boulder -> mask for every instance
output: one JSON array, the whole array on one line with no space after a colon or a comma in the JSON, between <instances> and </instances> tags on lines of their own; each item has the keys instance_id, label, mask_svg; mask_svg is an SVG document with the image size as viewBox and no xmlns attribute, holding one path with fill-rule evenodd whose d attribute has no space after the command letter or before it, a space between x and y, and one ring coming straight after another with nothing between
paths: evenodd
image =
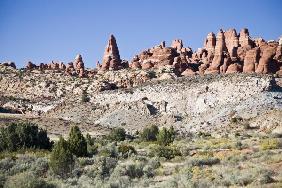
<instances>
[{"instance_id":1,"label":"boulder","mask_svg":"<svg viewBox=\"0 0 282 188\"><path fill-rule=\"evenodd\" d=\"M236 63L229 65L227 69L226 74L234 73L238 73L242 72L242 65L239 64L239 63Z\"/></svg>"},{"instance_id":2,"label":"boulder","mask_svg":"<svg viewBox=\"0 0 282 188\"><path fill-rule=\"evenodd\" d=\"M196 74L196 72L189 68L188 68L183 72L182 71L181 76L187 77L191 76L195 76Z\"/></svg>"}]
</instances>

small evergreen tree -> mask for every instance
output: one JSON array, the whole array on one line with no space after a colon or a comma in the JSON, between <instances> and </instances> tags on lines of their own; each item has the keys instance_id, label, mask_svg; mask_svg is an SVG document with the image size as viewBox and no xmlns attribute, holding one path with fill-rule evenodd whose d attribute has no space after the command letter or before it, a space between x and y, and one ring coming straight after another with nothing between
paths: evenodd
<instances>
[{"instance_id":1,"label":"small evergreen tree","mask_svg":"<svg viewBox=\"0 0 282 188\"><path fill-rule=\"evenodd\" d=\"M126 136L126 132L124 128L115 128L113 129L112 129L109 135L109 139L113 141L124 141Z\"/></svg>"},{"instance_id":2,"label":"small evergreen tree","mask_svg":"<svg viewBox=\"0 0 282 188\"><path fill-rule=\"evenodd\" d=\"M49 164L53 172L58 175L62 177L66 177L72 170L74 165L74 160L73 155L70 150L69 147L68 142L62 137L60 137L58 142L55 145L51 153L50 158Z\"/></svg>"},{"instance_id":3,"label":"small evergreen tree","mask_svg":"<svg viewBox=\"0 0 282 188\"><path fill-rule=\"evenodd\" d=\"M156 141L157 139L157 135L159 131L158 127L156 125L152 125L148 127L146 127L144 128L140 135L141 139L144 141Z\"/></svg>"},{"instance_id":4,"label":"small evergreen tree","mask_svg":"<svg viewBox=\"0 0 282 188\"><path fill-rule=\"evenodd\" d=\"M69 134L69 140L68 138L69 147L71 152L78 157L82 157L87 155L87 143L78 126L74 126L70 128L72 129L71 130Z\"/></svg>"},{"instance_id":5,"label":"small evergreen tree","mask_svg":"<svg viewBox=\"0 0 282 188\"><path fill-rule=\"evenodd\" d=\"M161 145L166 146L173 142L175 137L175 132L173 128L174 127L170 127L170 129L168 129L164 127L164 128L161 129L158 134L157 137L158 144Z\"/></svg>"}]
</instances>

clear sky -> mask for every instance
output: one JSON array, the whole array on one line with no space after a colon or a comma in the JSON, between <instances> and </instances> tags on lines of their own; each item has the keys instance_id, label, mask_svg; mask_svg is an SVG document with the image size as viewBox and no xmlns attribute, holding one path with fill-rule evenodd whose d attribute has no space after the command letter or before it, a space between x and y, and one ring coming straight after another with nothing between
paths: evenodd
<instances>
[{"instance_id":1,"label":"clear sky","mask_svg":"<svg viewBox=\"0 0 282 188\"><path fill-rule=\"evenodd\" d=\"M262 37L268 40L273 39L277 40L282 33L282 0L238 0L234 1L212 0L140 0L51 0L0 0L0 62L9 60L15 62L19 68L24 66L29 60L37 64L42 62L47 63L53 60L59 60L67 63L73 60L76 54L81 53L87 67L95 67L96 61L101 60L108 38L112 32L116 37L122 59L130 59L136 54L147 48L157 45L164 40L170 45L171 41L176 38L182 39L185 46L190 46L195 50L203 45L204 38L211 31L217 33L220 28L226 29L233 28L239 30L244 27L248 27L252 37Z\"/></svg>"}]
</instances>

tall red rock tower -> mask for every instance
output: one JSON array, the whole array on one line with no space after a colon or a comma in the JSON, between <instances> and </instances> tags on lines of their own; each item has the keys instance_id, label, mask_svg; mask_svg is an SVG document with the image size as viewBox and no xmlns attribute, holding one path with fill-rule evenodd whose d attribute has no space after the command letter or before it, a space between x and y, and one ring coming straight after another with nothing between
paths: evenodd
<instances>
[{"instance_id":1,"label":"tall red rock tower","mask_svg":"<svg viewBox=\"0 0 282 188\"><path fill-rule=\"evenodd\" d=\"M101 68L103 70L117 70L119 69L121 65L121 61L118 48L115 37L112 35L111 35L107 45L104 53L103 60Z\"/></svg>"}]
</instances>

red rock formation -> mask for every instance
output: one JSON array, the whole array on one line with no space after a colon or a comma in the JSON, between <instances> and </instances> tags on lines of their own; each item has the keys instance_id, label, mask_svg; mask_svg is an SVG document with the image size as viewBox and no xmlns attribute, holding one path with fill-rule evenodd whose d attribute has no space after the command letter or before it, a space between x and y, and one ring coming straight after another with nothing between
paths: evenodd
<instances>
[{"instance_id":1,"label":"red rock formation","mask_svg":"<svg viewBox=\"0 0 282 188\"><path fill-rule=\"evenodd\" d=\"M118 48L115 37L112 35L111 35L107 45L104 53L103 60L101 68L103 70L117 70L121 68L121 61Z\"/></svg>"},{"instance_id":2,"label":"red rock formation","mask_svg":"<svg viewBox=\"0 0 282 188\"><path fill-rule=\"evenodd\" d=\"M65 70L66 68L65 64L62 62L61 62L59 66L60 71L61 70Z\"/></svg>"},{"instance_id":3,"label":"red rock formation","mask_svg":"<svg viewBox=\"0 0 282 188\"><path fill-rule=\"evenodd\" d=\"M181 76L187 77L196 75L196 71L195 73L192 69L188 68L183 72L182 71Z\"/></svg>"},{"instance_id":4,"label":"red rock formation","mask_svg":"<svg viewBox=\"0 0 282 188\"><path fill-rule=\"evenodd\" d=\"M0 66L1 65L14 68L15 70L16 68L16 66L14 62L5 62L1 64L0 62Z\"/></svg>"},{"instance_id":5,"label":"red rock formation","mask_svg":"<svg viewBox=\"0 0 282 188\"><path fill-rule=\"evenodd\" d=\"M84 62L83 64L82 56L79 54L78 54L75 59L73 65L74 63L74 67L76 71L76 72L79 76L80 77L84 77L85 75Z\"/></svg>"},{"instance_id":6,"label":"red rock formation","mask_svg":"<svg viewBox=\"0 0 282 188\"><path fill-rule=\"evenodd\" d=\"M142 67L139 61L140 61L139 57L136 55L132 60L130 66L130 68L135 69L141 69Z\"/></svg>"},{"instance_id":7,"label":"red rock formation","mask_svg":"<svg viewBox=\"0 0 282 188\"><path fill-rule=\"evenodd\" d=\"M142 65L142 69L146 70L154 67L153 63L151 61L147 61L143 63L142 63L141 67Z\"/></svg>"},{"instance_id":8,"label":"red rock formation","mask_svg":"<svg viewBox=\"0 0 282 188\"><path fill-rule=\"evenodd\" d=\"M234 57L236 57L237 53L236 52L237 48L239 45L239 40L235 29L230 29L224 33L226 46L231 58Z\"/></svg>"},{"instance_id":9,"label":"red rock formation","mask_svg":"<svg viewBox=\"0 0 282 188\"><path fill-rule=\"evenodd\" d=\"M68 75L71 75L69 76L73 75L73 73L75 70L72 62L71 62L67 64L66 67L65 73Z\"/></svg>"},{"instance_id":10,"label":"red rock formation","mask_svg":"<svg viewBox=\"0 0 282 188\"><path fill-rule=\"evenodd\" d=\"M208 34L204 44L205 49L208 51L214 51L214 49L216 45L216 37L214 33L212 32Z\"/></svg>"},{"instance_id":11,"label":"red rock formation","mask_svg":"<svg viewBox=\"0 0 282 188\"><path fill-rule=\"evenodd\" d=\"M246 57L245 55L244 61L243 72L246 73L254 73L258 64L259 60L259 53L260 51L258 47L254 48L246 52Z\"/></svg>"},{"instance_id":12,"label":"red rock formation","mask_svg":"<svg viewBox=\"0 0 282 188\"><path fill-rule=\"evenodd\" d=\"M260 59L259 62L258 66L255 72L262 74L260 73L266 74L271 73L271 69L270 64L272 60L276 53L276 48L275 46L265 45L260 48L261 50L261 54L262 54Z\"/></svg>"},{"instance_id":13,"label":"red rock formation","mask_svg":"<svg viewBox=\"0 0 282 188\"><path fill-rule=\"evenodd\" d=\"M231 59L228 53L223 55L226 55L224 56L223 65L220 66L220 73L223 74L227 72L228 68L231 63Z\"/></svg>"},{"instance_id":14,"label":"red rock formation","mask_svg":"<svg viewBox=\"0 0 282 188\"><path fill-rule=\"evenodd\" d=\"M26 70L27 69L29 70L34 69L38 67L30 61L29 61L26 66Z\"/></svg>"},{"instance_id":15,"label":"red rock formation","mask_svg":"<svg viewBox=\"0 0 282 188\"><path fill-rule=\"evenodd\" d=\"M176 75L188 76L218 73L224 74L244 72L245 73L261 73L265 74L270 73L282 74L282 38L277 41L270 41L266 42L263 38L259 38L252 40L247 29L241 29L239 36L234 28L226 31L220 30L216 37L213 33L209 33L204 43L204 48L199 48L194 54L191 48L183 46L182 40L178 39L172 41L171 47L167 47L164 40L161 44L149 49L143 51L138 55L133 58L130 64L125 60L121 60L115 37L111 35L104 53L102 65L98 62L95 71L85 70L84 64L81 55L77 55L73 63L69 63L66 67L63 63L53 61L48 64L41 64L38 67L30 61L26 67L28 69L40 68L42 70L48 69L57 71L64 70L66 74L74 76L85 77L93 77L97 72L97 70L117 70L125 68L137 69L168 68ZM132 85L132 80L124 80L119 84L122 86ZM141 81L132 77L131 79Z\"/></svg>"},{"instance_id":16,"label":"red rock formation","mask_svg":"<svg viewBox=\"0 0 282 188\"><path fill-rule=\"evenodd\" d=\"M253 42L250 38L248 29L244 28L240 31L239 40L239 42L240 46L244 47L248 46L253 47Z\"/></svg>"},{"instance_id":17,"label":"red rock formation","mask_svg":"<svg viewBox=\"0 0 282 188\"><path fill-rule=\"evenodd\" d=\"M206 71L205 73L207 74L211 73L211 74L215 73L219 73L220 69L220 67L223 63L224 60L223 55L223 51L226 50L225 41L224 33L221 29L217 35L216 42L215 52L214 57L210 66Z\"/></svg>"},{"instance_id":18,"label":"red rock formation","mask_svg":"<svg viewBox=\"0 0 282 188\"><path fill-rule=\"evenodd\" d=\"M181 52L181 50L183 47L183 43L181 39L176 39L172 41L171 47L174 48L179 52Z\"/></svg>"},{"instance_id":19,"label":"red rock formation","mask_svg":"<svg viewBox=\"0 0 282 188\"><path fill-rule=\"evenodd\" d=\"M230 65L229 65L227 70L226 73L227 74L234 73L238 73L242 72L242 65L238 64L239 63L235 63Z\"/></svg>"}]
</instances>

